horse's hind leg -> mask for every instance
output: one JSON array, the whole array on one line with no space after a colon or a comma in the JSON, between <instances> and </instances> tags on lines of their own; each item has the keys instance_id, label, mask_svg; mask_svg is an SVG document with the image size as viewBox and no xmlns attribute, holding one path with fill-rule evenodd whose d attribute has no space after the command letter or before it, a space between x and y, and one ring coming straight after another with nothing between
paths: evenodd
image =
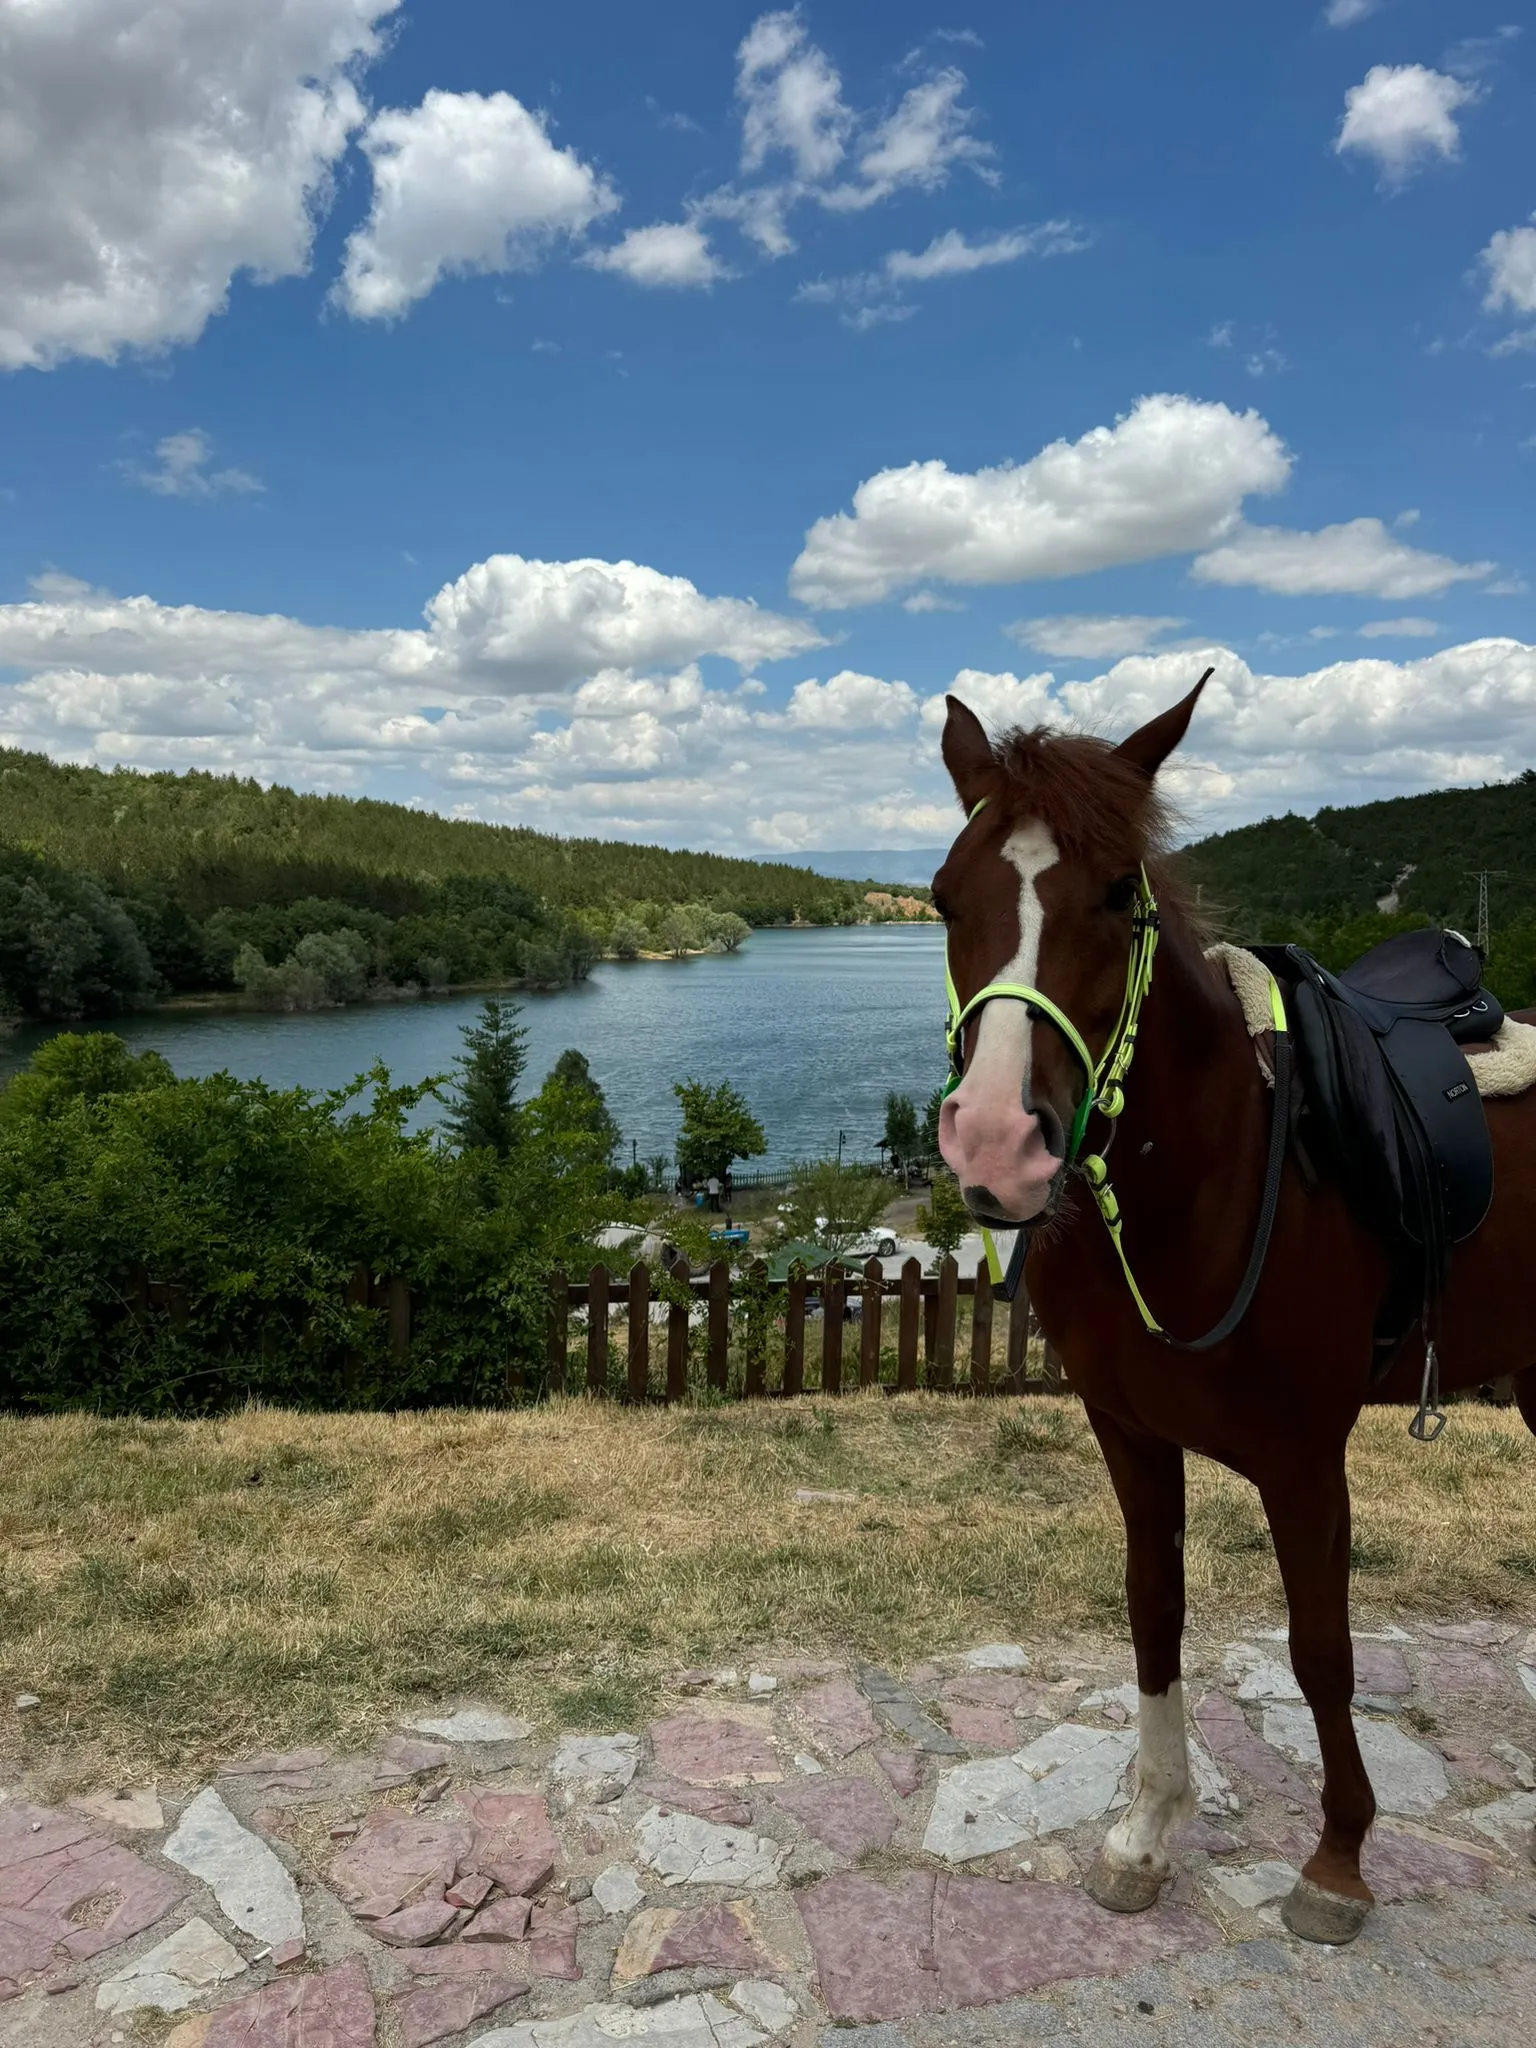
<instances>
[{"instance_id":1,"label":"horse's hind leg","mask_svg":"<svg viewBox=\"0 0 1536 2048\"><path fill-rule=\"evenodd\" d=\"M1171 1825L1193 1809L1179 1662L1185 1607L1183 1547L1185 1514L1183 1453L1177 1446L1124 1431L1106 1415L1089 1408L1089 1418L1102 1447L1127 1527L1127 1602L1137 1664L1139 1694L1137 1789L1132 1805L1110 1830L1087 1881L1088 1892L1102 1905L1118 1911L1139 1911L1153 1904L1169 1871L1165 1840Z\"/></svg>"},{"instance_id":2,"label":"horse's hind leg","mask_svg":"<svg viewBox=\"0 0 1536 2048\"><path fill-rule=\"evenodd\" d=\"M1536 1434L1536 1366L1532 1366L1515 1376L1513 1383L1514 1398L1520 1414L1532 1432Z\"/></svg>"},{"instance_id":3,"label":"horse's hind leg","mask_svg":"<svg viewBox=\"0 0 1536 2048\"><path fill-rule=\"evenodd\" d=\"M1322 1835L1281 1912L1290 1931L1305 1939L1333 1944L1351 1941L1364 1924L1374 1897L1360 1874L1360 1850L1375 1813L1375 1801L1350 1717L1355 1675L1349 1623L1349 1499L1342 1449L1335 1459L1289 1464L1282 1471L1259 1479L1288 1600L1292 1669L1315 1719L1324 1772Z\"/></svg>"}]
</instances>

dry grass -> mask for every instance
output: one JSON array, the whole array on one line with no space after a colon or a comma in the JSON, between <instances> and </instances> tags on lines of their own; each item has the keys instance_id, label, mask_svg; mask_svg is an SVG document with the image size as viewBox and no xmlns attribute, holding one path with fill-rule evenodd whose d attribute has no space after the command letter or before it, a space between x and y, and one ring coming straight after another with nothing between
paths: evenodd
<instances>
[{"instance_id":1,"label":"dry grass","mask_svg":"<svg viewBox=\"0 0 1536 2048\"><path fill-rule=\"evenodd\" d=\"M571 1400L533 1411L349 1417L254 1412L214 1423L0 1420L0 1700L32 1690L44 1704L26 1717L0 1710L0 1772L51 1790L157 1772L169 1783L224 1755L317 1739L364 1741L400 1703L472 1696L517 1707L542 1723L631 1724L678 1665L790 1650L896 1659L1001 1634L1037 1640L1122 1631L1120 1522L1095 1445L1074 1402L863 1398L638 1413ZM1357 1607L1363 1614L1536 1608L1536 1447L1514 1414L1463 1406L1432 1451L1410 1444L1399 1412L1368 1413L1355 1437ZM1193 1623L1203 1631L1279 1612L1275 1565L1251 1488L1192 1459L1187 1554ZM856 1490L857 1505L794 1507L795 1487Z\"/></svg>"}]
</instances>

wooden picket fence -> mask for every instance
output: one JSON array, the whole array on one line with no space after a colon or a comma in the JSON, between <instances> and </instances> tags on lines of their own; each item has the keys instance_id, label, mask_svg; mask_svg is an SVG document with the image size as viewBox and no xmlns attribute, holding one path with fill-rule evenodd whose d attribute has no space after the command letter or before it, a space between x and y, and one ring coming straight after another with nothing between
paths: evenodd
<instances>
[{"instance_id":1,"label":"wooden picket fence","mask_svg":"<svg viewBox=\"0 0 1536 2048\"><path fill-rule=\"evenodd\" d=\"M585 1389L596 1396L610 1393L612 1317L623 1309L627 1343L622 1392L629 1402L685 1400L690 1392L690 1354L698 1364L695 1323L701 1328L703 1385L715 1396L758 1398L818 1393L830 1396L882 1384L882 1357L891 1320L886 1303L895 1303L895 1393L926 1388L981 1396L1061 1391L1060 1361L1046 1344L1042 1373L1029 1374L1031 1337L1039 1334L1022 1287L1011 1305L995 1301L985 1262L963 1278L953 1258L945 1257L935 1274L925 1274L917 1258L907 1259L897 1280L886 1279L880 1261L871 1259L860 1274L838 1266L812 1274L796 1268L785 1282L770 1282L761 1260L736 1277L723 1259L697 1275L674 1265L664 1291L664 1321L653 1321L653 1278L643 1262L616 1276L600 1263L582 1280L557 1270L550 1278L546 1362L551 1385L568 1385L573 1310L585 1313ZM973 1302L966 1357L957 1357L958 1303L964 1297ZM808 1323L820 1320L820 1358L807 1375ZM733 1322L741 1371L731 1371ZM770 1371L770 1350L779 1353L779 1370Z\"/></svg>"}]
</instances>

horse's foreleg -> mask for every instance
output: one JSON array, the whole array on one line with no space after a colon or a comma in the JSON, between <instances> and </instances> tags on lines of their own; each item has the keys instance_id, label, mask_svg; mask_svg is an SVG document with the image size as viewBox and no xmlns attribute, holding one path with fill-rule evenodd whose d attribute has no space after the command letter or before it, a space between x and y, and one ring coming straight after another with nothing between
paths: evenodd
<instances>
[{"instance_id":1,"label":"horse's foreleg","mask_svg":"<svg viewBox=\"0 0 1536 2048\"><path fill-rule=\"evenodd\" d=\"M1132 1805L1110 1830L1086 1884L1098 1903L1117 1911L1139 1911L1153 1904L1169 1870L1165 1841L1171 1826L1193 1809L1179 1662L1185 1610L1183 1543L1185 1514L1183 1453L1178 1446L1125 1431L1109 1417L1090 1409L1089 1418L1101 1444L1124 1518L1127 1537L1126 1595L1137 1665L1139 1695L1137 1787Z\"/></svg>"},{"instance_id":2,"label":"horse's foreleg","mask_svg":"<svg viewBox=\"0 0 1536 2048\"><path fill-rule=\"evenodd\" d=\"M1324 1823L1319 1843L1281 1911L1288 1928L1303 1939L1335 1944L1351 1940L1361 1930L1374 1899L1360 1872L1360 1850L1375 1813L1375 1800L1350 1717L1355 1675L1349 1623L1350 1508L1343 1454L1300 1469L1292 1467L1260 1485L1288 1601L1292 1669L1315 1719L1324 1772L1322 1799Z\"/></svg>"}]
</instances>

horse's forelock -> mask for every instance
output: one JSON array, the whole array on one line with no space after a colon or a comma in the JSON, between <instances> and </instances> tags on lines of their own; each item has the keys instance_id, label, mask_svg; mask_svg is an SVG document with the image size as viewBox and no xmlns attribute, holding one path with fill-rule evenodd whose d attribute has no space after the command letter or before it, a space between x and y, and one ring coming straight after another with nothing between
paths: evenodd
<instances>
[{"instance_id":1,"label":"horse's forelock","mask_svg":"<svg viewBox=\"0 0 1536 2048\"><path fill-rule=\"evenodd\" d=\"M1171 812L1142 771L1100 738L1039 728L1014 730L997 741L996 757L1004 779L1004 800L1010 818L1040 820L1068 858L1090 861L1109 870L1133 870L1143 861L1159 861L1172 842Z\"/></svg>"}]
</instances>

